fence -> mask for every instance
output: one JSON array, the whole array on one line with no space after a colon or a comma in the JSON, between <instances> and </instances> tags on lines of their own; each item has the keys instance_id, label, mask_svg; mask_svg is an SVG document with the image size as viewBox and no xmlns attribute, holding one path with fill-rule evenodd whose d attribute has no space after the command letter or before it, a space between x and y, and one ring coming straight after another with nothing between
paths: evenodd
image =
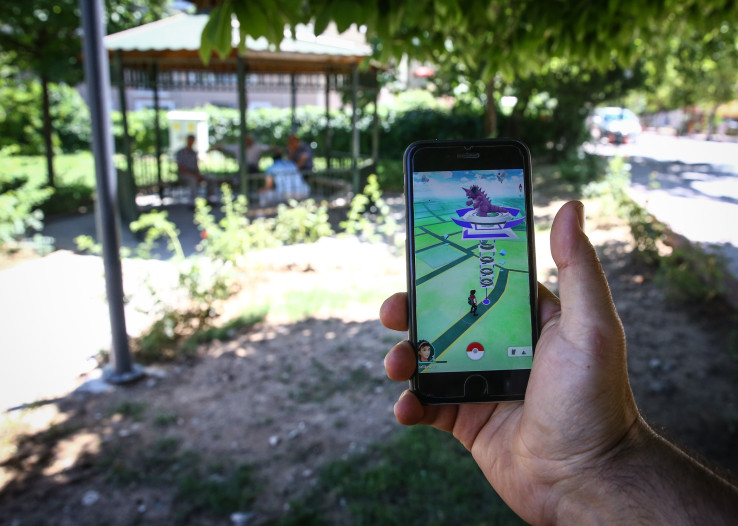
<instances>
[{"instance_id":1,"label":"fence","mask_svg":"<svg viewBox=\"0 0 738 526\"><path fill-rule=\"evenodd\" d=\"M375 166L371 158L362 157L358 161L356 178L353 167L353 159L350 153L332 152L330 159L319 157L314 159L315 171L303 173L303 177L310 187L310 197L319 200L326 200L333 202L342 199L349 200L355 188L360 191L369 175L374 172ZM156 157L152 154L133 155L133 177L137 195L158 194L162 196L173 188L181 186L178 179L176 162L169 155L161 155L158 167ZM238 163L234 159L212 150L200 163L200 170L209 177L230 185L239 193L241 186ZM259 191L264 185L265 174L263 172L271 161L263 160L266 165L259 166L262 172L247 174L246 185L246 194L250 202L257 203ZM121 171L126 169L125 157L116 156L116 165ZM158 178L161 172L161 184Z\"/></svg>"}]
</instances>

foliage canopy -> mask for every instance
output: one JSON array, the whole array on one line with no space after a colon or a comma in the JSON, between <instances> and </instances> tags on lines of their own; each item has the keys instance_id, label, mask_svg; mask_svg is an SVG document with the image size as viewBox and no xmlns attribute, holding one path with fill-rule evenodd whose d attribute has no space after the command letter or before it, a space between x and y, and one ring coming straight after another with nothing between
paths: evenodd
<instances>
[{"instance_id":1,"label":"foliage canopy","mask_svg":"<svg viewBox=\"0 0 738 526\"><path fill-rule=\"evenodd\" d=\"M368 38L375 39L377 55L380 60L407 55L421 60L442 61L451 59L470 71L480 71L482 80L487 81L497 75L510 79L541 72L552 57L575 62L582 68L605 70L615 61L626 67L636 62L639 53L664 45L664 35L681 35L690 30L708 32L726 20L735 20L738 8L731 0L658 0L647 2L632 0L609 0L605 2L582 2L523 0L419 0L412 2L381 0L375 3L327 0L222 0L212 12L211 18L202 35L202 55L207 60L214 50L223 56L230 52L231 14L238 19L242 43L245 36L264 37L277 45L284 37L283 27L312 22L316 34L321 34L332 20L341 32L355 23L366 26Z\"/></svg>"}]
</instances>

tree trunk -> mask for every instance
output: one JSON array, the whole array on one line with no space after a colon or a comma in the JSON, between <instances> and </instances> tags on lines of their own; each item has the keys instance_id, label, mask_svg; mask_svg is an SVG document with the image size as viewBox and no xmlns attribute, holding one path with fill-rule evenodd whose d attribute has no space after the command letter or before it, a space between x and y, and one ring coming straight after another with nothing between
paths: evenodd
<instances>
[{"instance_id":1,"label":"tree trunk","mask_svg":"<svg viewBox=\"0 0 738 526\"><path fill-rule=\"evenodd\" d=\"M507 132L507 136L518 139L521 139L522 122L525 110L526 110L530 99L532 90L528 89L522 91L518 97L518 99L511 113L509 121L509 126Z\"/></svg>"},{"instance_id":2,"label":"tree trunk","mask_svg":"<svg viewBox=\"0 0 738 526\"><path fill-rule=\"evenodd\" d=\"M43 127L43 136L45 147L47 165L48 183L53 189L55 186L55 181L53 164L52 123L50 109L48 78L43 74L41 75L42 95Z\"/></svg>"},{"instance_id":3,"label":"tree trunk","mask_svg":"<svg viewBox=\"0 0 738 526\"><path fill-rule=\"evenodd\" d=\"M486 98L484 120L484 132L486 137L495 137L497 134L497 108L495 102L494 95L495 87L493 78L486 83Z\"/></svg>"}]
</instances>

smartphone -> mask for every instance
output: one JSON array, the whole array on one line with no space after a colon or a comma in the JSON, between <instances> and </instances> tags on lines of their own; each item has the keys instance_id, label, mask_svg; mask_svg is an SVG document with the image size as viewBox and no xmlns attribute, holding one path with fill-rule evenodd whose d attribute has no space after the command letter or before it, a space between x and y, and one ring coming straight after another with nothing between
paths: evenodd
<instances>
[{"instance_id":1,"label":"smartphone","mask_svg":"<svg viewBox=\"0 0 738 526\"><path fill-rule=\"evenodd\" d=\"M416 371L410 382L412 390L424 404L451 404L472 402L517 401L524 399L538 333L537 286L531 189L531 165L529 149L522 143L508 138L454 141L420 141L407 146L403 160L406 205L409 338L416 351L417 363Z\"/></svg>"}]
</instances>

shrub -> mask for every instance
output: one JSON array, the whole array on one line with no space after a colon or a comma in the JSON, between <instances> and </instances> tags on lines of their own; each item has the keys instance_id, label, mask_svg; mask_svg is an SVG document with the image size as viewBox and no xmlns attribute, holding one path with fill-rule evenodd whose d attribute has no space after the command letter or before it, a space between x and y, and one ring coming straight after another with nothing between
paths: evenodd
<instances>
[{"instance_id":1,"label":"shrub","mask_svg":"<svg viewBox=\"0 0 738 526\"><path fill-rule=\"evenodd\" d=\"M604 160L600 156L582 152L572 152L568 156L557 163L557 168L561 175L562 180L573 185L578 189L584 185L601 179L605 172Z\"/></svg>"},{"instance_id":2,"label":"shrub","mask_svg":"<svg viewBox=\"0 0 738 526\"><path fill-rule=\"evenodd\" d=\"M28 178L11 176L0 173L0 249L12 248L32 230L40 231L43 227L43 212L37 208L52 195L53 190L49 188L42 188L39 182L31 182Z\"/></svg>"},{"instance_id":3,"label":"shrub","mask_svg":"<svg viewBox=\"0 0 738 526\"><path fill-rule=\"evenodd\" d=\"M339 225L344 229L344 234L357 236L371 242L378 241L384 236L391 239L398 229L396 222L390 214L390 209L383 199L376 175L370 175L366 186L361 194L356 195L353 199L346 220Z\"/></svg>"},{"instance_id":4,"label":"shrub","mask_svg":"<svg viewBox=\"0 0 738 526\"><path fill-rule=\"evenodd\" d=\"M89 109L76 89L65 84L57 84L50 90L50 100L53 126L59 140L59 145L63 153L70 153L91 148L91 129Z\"/></svg>"},{"instance_id":5,"label":"shrub","mask_svg":"<svg viewBox=\"0 0 738 526\"><path fill-rule=\"evenodd\" d=\"M53 192L53 197L43 202L40 206L40 210L47 216L58 214L71 213L77 213L84 210L93 204L94 196L94 189L88 185L83 183L72 183L61 186L57 186Z\"/></svg>"},{"instance_id":6,"label":"shrub","mask_svg":"<svg viewBox=\"0 0 738 526\"><path fill-rule=\"evenodd\" d=\"M322 237L332 235L333 231L329 223L326 203L317 205L312 198L301 202L291 201L287 204L280 204L274 230L274 237L282 243L286 244L307 243L315 242Z\"/></svg>"},{"instance_id":7,"label":"shrub","mask_svg":"<svg viewBox=\"0 0 738 526\"><path fill-rule=\"evenodd\" d=\"M42 136L40 132L42 128L41 105L41 88L38 83L30 79L17 79L10 77L3 77L3 81L0 85L0 148L12 148L14 154L39 155L44 152L44 145Z\"/></svg>"},{"instance_id":8,"label":"shrub","mask_svg":"<svg viewBox=\"0 0 738 526\"><path fill-rule=\"evenodd\" d=\"M726 294L726 261L719 249L707 251L693 245L674 248L669 255L666 245L668 230L666 226L648 213L646 209L631 199L626 191L630 181L629 167L623 158L616 157L610 161L606 177L602 181L591 183L585 187L585 196L597 196L601 198L606 211L612 211L627 220L634 240L634 253L639 260L655 269L656 282L664 289L669 300L690 303L708 303Z\"/></svg>"},{"instance_id":9,"label":"shrub","mask_svg":"<svg viewBox=\"0 0 738 526\"><path fill-rule=\"evenodd\" d=\"M708 252L692 246L688 246L674 249L670 255L663 258L656 276L657 281L665 288L668 300L688 303L707 303L726 293L726 261L724 256L718 252Z\"/></svg>"},{"instance_id":10,"label":"shrub","mask_svg":"<svg viewBox=\"0 0 738 526\"><path fill-rule=\"evenodd\" d=\"M406 146L417 140L432 139L455 139L483 137L483 118L482 114L463 108L454 110L434 109L412 109L406 112L389 112L383 115L383 121L380 136L380 157L401 160Z\"/></svg>"}]
</instances>

